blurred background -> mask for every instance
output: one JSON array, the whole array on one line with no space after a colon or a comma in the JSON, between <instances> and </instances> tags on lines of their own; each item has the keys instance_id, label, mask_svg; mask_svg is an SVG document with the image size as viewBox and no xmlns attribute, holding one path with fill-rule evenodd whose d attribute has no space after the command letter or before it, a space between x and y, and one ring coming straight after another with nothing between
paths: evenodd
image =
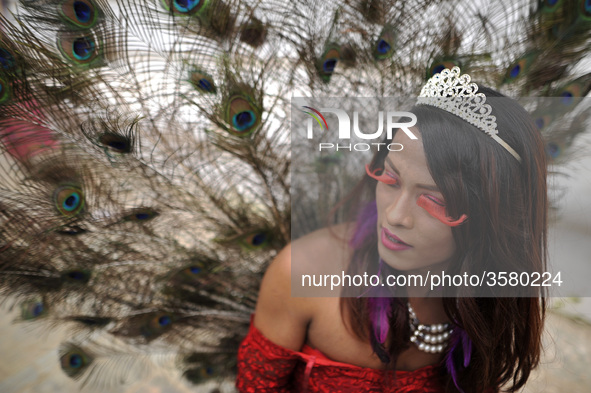
<instances>
[{"instance_id":1,"label":"blurred background","mask_svg":"<svg viewBox=\"0 0 591 393\"><path fill-rule=\"evenodd\" d=\"M53 329L20 322L14 323L21 311L16 307L10 310L9 303L3 303L0 307L0 393L50 393L79 391L79 384L64 374L58 361L58 346L66 338L66 332L57 326ZM545 350L541 366L534 373L523 392L570 392L579 393L591 392L591 374L588 369L591 364L591 298L577 297L556 297L549 300L549 309L544 340ZM591 268L591 129L575 140L573 157L568 164L560 168L562 175L553 177L553 199L555 207L551 215L549 243L550 266L567 266ZM200 391L185 382L178 373L166 371L170 367L156 368L149 373L140 377L138 382L107 388L99 386L85 387L90 391L101 391L117 393L175 393ZM13 5L12 0L2 0L1 6L4 11ZM230 384L221 388L231 389ZM588 278L591 287L591 273Z\"/></svg>"}]
</instances>

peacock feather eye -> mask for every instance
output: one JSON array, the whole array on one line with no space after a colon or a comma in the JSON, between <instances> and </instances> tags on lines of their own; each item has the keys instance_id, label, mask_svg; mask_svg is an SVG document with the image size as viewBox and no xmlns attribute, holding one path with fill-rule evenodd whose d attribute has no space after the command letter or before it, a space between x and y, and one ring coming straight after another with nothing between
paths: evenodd
<instances>
[{"instance_id":1,"label":"peacock feather eye","mask_svg":"<svg viewBox=\"0 0 591 393\"><path fill-rule=\"evenodd\" d=\"M11 95L10 91L11 91L9 82L7 82L4 78L0 76L0 104L4 103L10 99Z\"/></svg>"},{"instance_id":2,"label":"peacock feather eye","mask_svg":"<svg viewBox=\"0 0 591 393\"><path fill-rule=\"evenodd\" d=\"M59 10L62 17L66 22L76 27L85 29L94 27L93 26L97 23L99 10L95 4L89 0L67 0L63 1Z\"/></svg>"},{"instance_id":3,"label":"peacock feather eye","mask_svg":"<svg viewBox=\"0 0 591 393\"><path fill-rule=\"evenodd\" d=\"M74 40L72 44L72 53L74 57L78 60L82 61L86 61L91 58L96 48L93 40L89 37L81 37Z\"/></svg>"},{"instance_id":4,"label":"peacock feather eye","mask_svg":"<svg viewBox=\"0 0 591 393\"><path fill-rule=\"evenodd\" d=\"M0 71L10 72L13 71L16 65L16 60L12 53L8 50L4 48L0 47ZM4 76L0 76L0 104L5 103L11 96L11 86L10 82L11 76L7 75L7 77Z\"/></svg>"},{"instance_id":5,"label":"peacock feather eye","mask_svg":"<svg viewBox=\"0 0 591 393\"><path fill-rule=\"evenodd\" d=\"M201 3L200 0L173 0L173 5L176 10L181 13L189 13L193 11Z\"/></svg>"},{"instance_id":6,"label":"peacock feather eye","mask_svg":"<svg viewBox=\"0 0 591 393\"><path fill-rule=\"evenodd\" d=\"M267 229L256 229L245 233L223 238L215 239L216 242L231 246L238 246L248 251L253 251L260 250L268 246L273 240L272 232Z\"/></svg>"},{"instance_id":7,"label":"peacock feather eye","mask_svg":"<svg viewBox=\"0 0 591 393\"><path fill-rule=\"evenodd\" d=\"M217 375L214 368L210 366L204 366L206 367L201 367L199 370L200 375L202 379L203 380L207 380Z\"/></svg>"},{"instance_id":8,"label":"peacock feather eye","mask_svg":"<svg viewBox=\"0 0 591 393\"><path fill-rule=\"evenodd\" d=\"M271 237L269 231L259 231L261 232L256 232L245 235L238 239L239 243L244 247L249 250L258 250L263 248L269 244Z\"/></svg>"},{"instance_id":9,"label":"peacock feather eye","mask_svg":"<svg viewBox=\"0 0 591 393\"><path fill-rule=\"evenodd\" d=\"M570 84L559 90L557 95L560 97L560 103L565 106L571 106L574 102L578 102L577 98L583 97L583 86L575 82Z\"/></svg>"},{"instance_id":10,"label":"peacock feather eye","mask_svg":"<svg viewBox=\"0 0 591 393\"><path fill-rule=\"evenodd\" d=\"M88 283L92 275L91 271L83 269L75 269L67 271L61 275L63 281L70 284L81 285Z\"/></svg>"},{"instance_id":11,"label":"peacock feather eye","mask_svg":"<svg viewBox=\"0 0 591 393\"><path fill-rule=\"evenodd\" d=\"M578 8L579 18L586 22L591 22L591 0L579 0L579 6Z\"/></svg>"},{"instance_id":12,"label":"peacock feather eye","mask_svg":"<svg viewBox=\"0 0 591 393\"><path fill-rule=\"evenodd\" d=\"M16 63L15 59L11 52L4 48L0 48L0 65L4 70L8 70L13 69Z\"/></svg>"},{"instance_id":13,"label":"peacock feather eye","mask_svg":"<svg viewBox=\"0 0 591 393\"><path fill-rule=\"evenodd\" d=\"M172 315L165 313L156 313L150 315L148 320L144 325L140 327L140 331L143 336L148 339L156 338L158 336L162 334L171 328L173 323L173 319Z\"/></svg>"},{"instance_id":14,"label":"peacock feather eye","mask_svg":"<svg viewBox=\"0 0 591 393\"><path fill-rule=\"evenodd\" d=\"M117 153L125 154L126 153L130 153L132 149L132 142L129 137L113 133L105 133L98 138L100 144L105 148Z\"/></svg>"},{"instance_id":15,"label":"peacock feather eye","mask_svg":"<svg viewBox=\"0 0 591 393\"><path fill-rule=\"evenodd\" d=\"M205 270L201 264L197 263L194 263L188 266L187 266L176 273L172 276L172 281L177 283L193 285L200 279L204 276Z\"/></svg>"},{"instance_id":16,"label":"peacock feather eye","mask_svg":"<svg viewBox=\"0 0 591 393\"><path fill-rule=\"evenodd\" d=\"M193 86L198 90L205 93L216 93L216 86L213 78L209 75L198 70L195 70L190 73L190 81Z\"/></svg>"},{"instance_id":17,"label":"peacock feather eye","mask_svg":"<svg viewBox=\"0 0 591 393\"><path fill-rule=\"evenodd\" d=\"M92 362L93 358L81 349L75 346L71 345L67 350L61 353L60 360L60 364L62 369L69 377L74 378L81 376L84 371Z\"/></svg>"},{"instance_id":18,"label":"peacock feather eye","mask_svg":"<svg viewBox=\"0 0 591 393\"><path fill-rule=\"evenodd\" d=\"M560 98L561 96L561 103L566 106L568 106L572 103L575 96L572 92L568 91L564 91L566 92L561 93Z\"/></svg>"},{"instance_id":19,"label":"peacock feather eye","mask_svg":"<svg viewBox=\"0 0 591 393\"><path fill-rule=\"evenodd\" d=\"M231 98L228 102L226 110L226 120L230 125L230 132L235 135L243 137L250 135L259 126L261 119L261 114L259 109L245 96L239 95Z\"/></svg>"},{"instance_id":20,"label":"peacock feather eye","mask_svg":"<svg viewBox=\"0 0 591 393\"><path fill-rule=\"evenodd\" d=\"M318 64L317 66L319 74L322 80L326 82L329 82L337 64L340 59L340 50L339 46L331 45L318 60Z\"/></svg>"},{"instance_id":21,"label":"peacock feather eye","mask_svg":"<svg viewBox=\"0 0 591 393\"><path fill-rule=\"evenodd\" d=\"M196 352L184 359L186 372L185 370L184 377L195 384L199 384L207 381L215 377L219 377L227 370L231 369L234 364L235 366L235 359L231 358L231 354L222 354L200 353Z\"/></svg>"},{"instance_id":22,"label":"peacock feather eye","mask_svg":"<svg viewBox=\"0 0 591 393\"><path fill-rule=\"evenodd\" d=\"M454 59L435 59L427 70L426 76L426 80L437 74L442 72L445 69L451 69L455 66L462 68L462 66L460 62Z\"/></svg>"},{"instance_id":23,"label":"peacock feather eye","mask_svg":"<svg viewBox=\"0 0 591 393\"><path fill-rule=\"evenodd\" d=\"M123 221L140 222L146 222L154 218L160 214L156 210L149 208L136 208L129 214L123 217Z\"/></svg>"},{"instance_id":24,"label":"peacock feather eye","mask_svg":"<svg viewBox=\"0 0 591 393\"><path fill-rule=\"evenodd\" d=\"M180 269L173 272L167 279L168 287L176 292L180 287L187 286L192 289L197 288L201 288L208 283L208 280L210 269L205 267L205 265L200 261L195 261L188 265L187 265Z\"/></svg>"},{"instance_id":25,"label":"peacock feather eye","mask_svg":"<svg viewBox=\"0 0 591 393\"><path fill-rule=\"evenodd\" d=\"M31 320L39 318L43 316L47 315L47 308L42 300L30 300L24 302L21 306L21 316L23 320Z\"/></svg>"},{"instance_id":26,"label":"peacock feather eye","mask_svg":"<svg viewBox=\"0 0 591 393\"><path fill-rule=\"evenodd\" d=\"M503 83L511 83L519 79L522 75L526 74L529 69L537 57L537 53L529 53L519 59L510 65L507 69Z\"/></svg>"},{"instance_id":27,"label":"peacock feather eye","mask_svg":"<svg viewBox=\"0 0 591 393\"><path fill-rule=\"evenodd\" d=\"M89 65L99 58L100 53L100 49L92 35L78 36L74 36L65 32L58 39L58 46L63 56L69 61L78 65Z\"/></svg>"},{"instance_id":28,"label":"peacock feather eye","mask_svg":"<svg viewBox=\"0 0 591 393\"><path fill-rule=\"evenodd\" d=\"M166 316L162 316L158 317L157 322L159 327L165 327L171 324L172 322L171 318L169 316L165 315Z\"/></svg>"},{"instance_id":29,"label":"peacock feather eye","mask_svg":"<svg viewBox=\"0 0 591 393\"><path fill-rule=\"evenodd\" d=\"M53 198L54 204L57 210L63 215L68 217L72 217L80 213L84 207L84 195L82 190L78 187L71 185L66 185L58 188L54 191Z\"/></svg>"},{"instance_id":30,"label":"peacock feather eye","mask_svg":"<svg viewBox=\"0 0 591 393\"><path fill-rule=\"evenodd\" d=\"M240 40L245 43L253 47L258 47L264 43L267 35L267 27L258 19L254 17L241 26L240 31Z\"/></svg>"},{"instance_id":31,"label":"peacock feather eye","mask_svg":"<svg viewBox=\"0 0 591 393\"><path fill-rule=\"evenodd\" d=\"M186 269L186 274L193 276L199 275L202 271L203 270L200 266L194 265L192 265Z\"/></svg>"},{"instance_id":32,"label":"peacock feather eye","mask_svg":"<svg viewBox=\"0 0 591 393\"><path fill-rule=\"evenodd\" d=\"M523 62L518 62L510 67L508 73L507 77L513 79L517 78L520 74L522 70Z\"/></svg>"},{"instance_id":33,"label":"peacock feather eye","mask_svg":"<svg viewBox=\"0 0 591 393\"><path fill-rule=\"evenodd\" d=\"M556 12L562 5L563 0L540 0L539 4L539 8L541 12L547 14Z\"/></svg>"},{"instance_id":34,"label":"peacock feather eye","mask_svg":"<svg viewBox=\"0 0 591 393\"><path fill-rule=\"evenodd\" d=\"M558 143L554 142L548 142L545 147L546 154L549 159L553 161L559 158L563 152L564 150L564 146Z\"/></svg>"},{"instance_id":35,"label":"peacock feather eye","mask_svg":"<svg viewBox=\"0 0 591 393\"><path fill-rule=\"evenodd\" d=\"M219 375L217 369L211 366L204 366L202 367L192 368L185 371L184 375L187 379L195 384L199 384L207 381Z\"/></svg>"},{"instance_id":36,"label":"peacock feather eye","mask_svg":"<svg viewBox=\"0 0 591 393\"><path fill-rule=\"evenodd\" d=\"M395 51L396 45L396 33L393 27L389 26L385 26L383 30L377 40L375 45L374 52L374 58L377 60L383 60L392 57Z\"/></svg>"},{"instance_id":37,"label":"peacock feather eye","mask_svg":"<svg viewBox=\"0 0 591 393\"><path fill-rule=\"evenodd\" d=\"M559 101L562 107L563 108L558 108L562 111L567 110L581 102L581 98L586 96L591 90L591 73L588 73L573 80L553 90L549 95L555 97L560 97Z\"/></svg>"},{"instance_id":38,"label":"peacock feather eye","mask_svg":"<svg viewBox=\"0 0 591 393\"><path fill-rule=\"evenodd\" d=\"M552 117L549 115L542 115L540 116L535 118L534 121L535 124L540 131L544 130L552 121Z\"/></svg>"},{"instance_id":39,"label":"peacock feather eye","mask_svg":"<svg viewBox=\"0 0 591 393\"><path fill-rule=\"evenodd\" d=\"M162 3L166 10L175 14L180 15L192 15L196 13L203 7L207 0L162 0Z\"/></svg>"}]
</instances>

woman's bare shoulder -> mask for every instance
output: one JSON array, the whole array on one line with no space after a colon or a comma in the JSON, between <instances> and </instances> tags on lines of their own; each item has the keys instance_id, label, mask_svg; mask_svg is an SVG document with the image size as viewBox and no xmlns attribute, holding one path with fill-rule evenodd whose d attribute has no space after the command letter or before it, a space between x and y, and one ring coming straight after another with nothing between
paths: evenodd
<instances>
[{"instance_id":1,"label":"woman's bare shoulder","mask_svg":"<svg viewBox=\"0 0 591 393\"><path fill-rule=\"evenodd\" d=\"M292 296L291 285L292 281L292 264L303 262L312 266L328 259L334 259L337 254L346 255L348 251L347 238L350 225L340 225L334 227L321 229L298 239L284 248L273 261L268 268L262 281L256 308L254 324L260 330L262 334L275 343L289 349L299 350L305 341L308 325L318 311L319 304L323 304L317 298Z\"/></svg>"},{"instance_id":2,"label":"woman's bare shoulder","mask_svg":"<svg viewBox=\"0 0 591 393\"><path fill-rule=\"evenodd\" d=\"M307 299L291 297L291 245L288 245L281 251L268 268L261 283L255 312L254 325L263 335L276 344L292 350L299 350L305 341L308 324L312 317L313 311Z\"/></svg>"}]
</instances>

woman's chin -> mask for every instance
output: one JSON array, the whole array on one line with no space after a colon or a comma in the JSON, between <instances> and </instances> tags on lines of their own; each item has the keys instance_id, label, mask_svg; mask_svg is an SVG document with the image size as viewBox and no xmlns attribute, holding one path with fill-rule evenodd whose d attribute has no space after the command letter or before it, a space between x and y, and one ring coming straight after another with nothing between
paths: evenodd
<instances>
[{"instance_id":1,"label":"woman's chin","mask_svg":"<svg viewBox=\"0 0 591 393\"><path fill-rule=\"evenodd\" d=\"M385 264L392 268L401 272L409 273L424 274L428 271L431 273L438 273L445 270L450 264L449 260L430 263L425 263L425 261L419 261L409 258L411 255L401 255L405 252L410 250L400 251L391 251L382 244L378 244L378 253Z\"/></svg>"},{"instance_id":2,"label":"woman's chin","mask_svg":"<svg viewBox=\"0 0 591 393\"><path fill-rule=\"evenodd\" d=\"M409 271L413 270L417 268L415 262L404 258L403 258L395 253L400 253L400 251L393 251L388 249L384 246L381 243L378 247L378 252L382 261L387 265L392 268L401 271Z\"/></svg>"}]
</instances>

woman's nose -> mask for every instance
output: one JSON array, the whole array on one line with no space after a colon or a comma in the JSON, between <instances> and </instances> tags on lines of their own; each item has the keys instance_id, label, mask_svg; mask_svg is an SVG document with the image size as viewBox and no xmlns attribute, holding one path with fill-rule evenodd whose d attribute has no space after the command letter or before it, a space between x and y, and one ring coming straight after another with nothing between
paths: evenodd
<instances>
[{"instance_id":1,"label":"woman's nose","mask_svg":"<svg viewBox=\"0 0 591 393\"><path fill-rule=\"evenodd\" d=\"M411 196L401 192L396 198L391 201L386 210L386 218L389 225L396 226L401 226L407 228L412 228L414 224L414 220L412 215L413 211L413 202Z\"/></svg>"}]
</instances>

